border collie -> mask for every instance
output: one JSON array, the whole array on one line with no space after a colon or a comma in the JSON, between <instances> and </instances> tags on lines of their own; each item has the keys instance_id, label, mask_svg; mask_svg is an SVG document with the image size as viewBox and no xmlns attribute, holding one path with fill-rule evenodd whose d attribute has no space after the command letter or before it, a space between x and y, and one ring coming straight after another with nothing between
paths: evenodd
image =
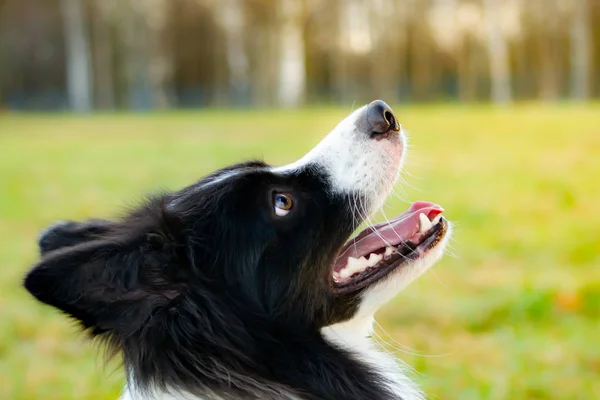
<instances>
[{"instance_id":1,"label":"border collie","mask_svg":"<svg viewBox=\"0 0 600 400\"><path fill-rule=\"evenodd\" d=\"M38 240L42 258L25 277L24 286L34 297L76 319L86 331L106 345L111 355L121 353L128 383L121 399L362 399L423 399L422 393L405 375L392 356L380 351L369 338L374 312L440 258L452 228L437 204L416 201L405 213L385 223L369 227L350 240L351 233L375 211L380 208L398 176L406 149L405 136L390 107L380 99L353 112L303 158L284 167L272 167L261 162L247 162L224 168L179 191L156 195L121 220L96 220L58 223L45 230Z\"/></svg>"}]
</instances>

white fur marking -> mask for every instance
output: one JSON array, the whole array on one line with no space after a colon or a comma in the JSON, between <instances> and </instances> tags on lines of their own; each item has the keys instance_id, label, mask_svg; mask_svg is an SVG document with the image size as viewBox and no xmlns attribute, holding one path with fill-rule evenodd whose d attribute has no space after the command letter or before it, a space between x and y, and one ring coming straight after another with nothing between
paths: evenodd
<instances>
[{"instance_id":1,"label":"white fur marking","mask_svg":"<svg viewBox=\"0 0 600 400\"><path fill-rule=\"evenodd\" d=\"M352 320L339 324L332 325L324 328L321 331L322 335L331 343L336 346L341 348L354 356L356 360L368 365L384 380L389 391L403 400L424 400L423 394L420 390L406 375L402 367L394 357L377 349L377 345L367 336L372 326L372 318L360 321L354 318ZM368 327L367 332L363 331L365 327Z\"/></svg>"},{"instance_id":2,"label":"white fur marking","mask_svg":"<svg viewBox=\"0 0 600 400\"><path fill-rule=\"evenodd\" d=\"M292 173L309 165L314 165L322 168L329 177L332 191L339 193L358 193L366 196L371 203L373 209L380 206L389 192L399 173L406 143L405 135L401 132L397 133L398 140L385 139L379 140L371 138L370 132L364 131L364 121L367 105L351 114L337 125L327 136L302 158L295 162L281 167L271 168L274 173Z\"/></svg>"}]
</instances>

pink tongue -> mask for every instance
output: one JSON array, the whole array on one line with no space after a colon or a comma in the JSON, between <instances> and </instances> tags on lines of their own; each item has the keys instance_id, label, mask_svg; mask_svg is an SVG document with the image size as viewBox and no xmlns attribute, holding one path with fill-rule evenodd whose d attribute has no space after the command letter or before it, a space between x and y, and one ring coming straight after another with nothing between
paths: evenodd
<instances>
[{"instance_id":1,"label":"pink tongue","mask_svg":"<svg viewBox=\"0 0 600 400\"><path fill-rule=\"evenodd\" d=\"M411 205L409 209L397 217L388 222L377 224L374 228L367 228L345 245L340 256L336 259L335 270L338 271L345 267L348 257L360 258L362 256L366 256L389 245L395 246L407 241L418 233L420 225L419 214L423 213L431 220L436 216L444 211L440 206L432 203L421 201L417 201Z\"/></svg>"}]
</instances>

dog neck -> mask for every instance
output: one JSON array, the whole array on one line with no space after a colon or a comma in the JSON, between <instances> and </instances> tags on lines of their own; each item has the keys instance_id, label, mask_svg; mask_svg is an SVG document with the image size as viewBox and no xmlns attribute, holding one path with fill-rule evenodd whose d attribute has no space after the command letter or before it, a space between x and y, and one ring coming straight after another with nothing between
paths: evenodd
<instances>
[{"instance_id":1,"label":"dog neck","mask_svg":"<svg viewBox=\"0 0 600 400\"><path fill-rule=\"evenodd\" d=\"M371 338L374 319L371 315L322 328L321 334L328 343L340 350L345 352L358 362L364 365L368 365L369 369L375 371L383 384L387 386L387 391L393 394L394 398L405 400L423 400L424 396L416 384L409 379L404 368L397 359L380 348L379 344ZM130 379L120 400L224 400L222 396L215 393L205 393L201 395L192 395L183 391L155 389L143 392L137 389L134 381ZM276 394L274 398L285 400L300 400L304 398L279 385L271 385L267 383L264 388L269 387L269 391Z\"/></svg>"},{"instance_id":2,"label":"dog neck","mask_svg":"<svg viewBox=\"0 0 600 400\"><path fill-rule=\"evenodd\" d=\"M326 327L320 330L327 341L347 352L358 361L369 366L380 376L390 392L394 394L395 398L406 400L424 400L424 395L418 387L408 376L401 362L381 348L379 344L372 339L374 319L372 315L360 317L360 313L355 319Z\"/></svg>"}]
</instances>

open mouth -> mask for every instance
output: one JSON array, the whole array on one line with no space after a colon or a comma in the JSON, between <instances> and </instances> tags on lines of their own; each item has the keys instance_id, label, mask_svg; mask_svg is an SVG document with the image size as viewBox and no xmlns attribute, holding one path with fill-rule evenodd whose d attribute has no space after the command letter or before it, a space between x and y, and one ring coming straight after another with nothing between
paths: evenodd
<instances>
[{"instance_id":1,"label":"open mouth","mask_svg":"<svg viewBox=\"0 0 600 400\"><path fill-rule=\"evenodd\" d=\"M351 239L343 246L333 268L333 278L334 290L338 293L344 293L356 291L372 284L384 278L397 269L415 260L424 255L438 243L445 236L449 223L440 215L445 211L441 207L432 203L419 201L412 204L408 210L390 221L367 228Z\"/></svg>"}]
</instances>

